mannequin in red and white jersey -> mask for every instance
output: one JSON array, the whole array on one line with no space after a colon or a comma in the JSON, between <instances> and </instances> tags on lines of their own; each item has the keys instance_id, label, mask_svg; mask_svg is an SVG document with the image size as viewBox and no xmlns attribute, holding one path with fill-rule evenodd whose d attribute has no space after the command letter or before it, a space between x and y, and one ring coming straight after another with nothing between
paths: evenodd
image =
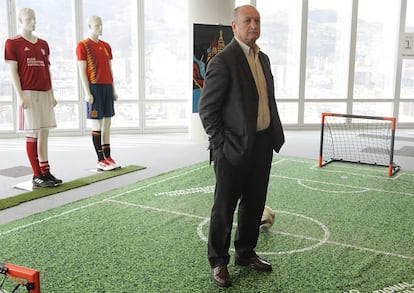
<instances>
[{"instance_id":1,"label":"mannequin in red and white jersey","mask_svg":"<svg viewBox=\"0 0 414 293\"><path fill-rule=\"evenodd\" d=\"M19 11L18 20L21 25L21 33L14 37L7 39L5 45L5 59L9 66L12 83L19 100L19 121L18 130L26 132L26 150L33 172L33 188L46 187L51 187L62 183L62 180L58 179L50 173L50 167L48 159L48 145L49 129L56 127L54 107L56 106L57 102L54 96L50 74L49 47L46 41L37 37L32 33L35 31L36 21L35 12L29 8L23 8Z\"/></svg>"}]
</instances>

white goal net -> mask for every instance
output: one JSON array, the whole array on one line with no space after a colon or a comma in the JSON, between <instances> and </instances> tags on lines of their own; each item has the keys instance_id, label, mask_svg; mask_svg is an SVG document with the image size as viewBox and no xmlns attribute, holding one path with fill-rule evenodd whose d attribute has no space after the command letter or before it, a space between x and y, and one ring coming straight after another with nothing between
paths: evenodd
<instances>
[{"instance_id":1,"label":"white goal net","mask_svg":"<svg viewBox=\"0 0 414 293\"><path fill-rule=\"evenodd\" d=\"M331 113L322 113L321 138L320 145L319 166L321 167L331 162L338 161L381 166L388 167L388 174L391 176L400 169L393 160L394 149L395 131L396 122L395 118L341 114Z\"/></svg>"}]
</instances>

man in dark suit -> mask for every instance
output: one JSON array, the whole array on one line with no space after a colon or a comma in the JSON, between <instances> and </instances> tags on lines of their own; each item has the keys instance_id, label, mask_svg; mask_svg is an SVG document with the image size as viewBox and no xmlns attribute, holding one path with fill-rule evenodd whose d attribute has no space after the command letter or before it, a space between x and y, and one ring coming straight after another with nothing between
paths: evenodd
<instances>
[{"instance_id":1,"label":"man in dark suit","mask_svg":"<svg viewBox=\"0 0 414 293\"><path fill-rule=\"evenodd\" d=\"M234 213L238 202L237 227L234 241L235 253L235 265L246 266L256 270L268 272L272 270L271 264L261 258L254 252L259 235L259 227L265 203L273 154L273 150L279 151L284 142L284 135L277 109L274 93L274 83L268 56L261 52L255 41L260 37L260 15L254 6L246 5L235 8L232 23L234 38L223 50L210 61L207 68L203 91L199 103L199 114L204 128L209 138L209 146L215 170L216 182L213 208L212 206L208 242L208 258L212 271L212 279L218 286L227 287L232 284L227 267L230 259L229 250Z\"/></svg>"}]
</instances>

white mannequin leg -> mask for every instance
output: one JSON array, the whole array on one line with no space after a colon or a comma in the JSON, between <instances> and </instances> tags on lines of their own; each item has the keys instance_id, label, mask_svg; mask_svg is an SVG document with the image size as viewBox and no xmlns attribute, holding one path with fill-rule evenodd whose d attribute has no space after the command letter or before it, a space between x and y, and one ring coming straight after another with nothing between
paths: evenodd
<instances>
[{"instance_id":1,"label":"white mannequin leg","mask_svg":"<svg viewBox=\"0 0 414 293\"><path fill-rule=\"evenodd\" d=\"M60 184L62 184L62 180L57 178L50 173L50 166L48 160L48 145L49 129L41 129L38 133L38 152L39 166L44 176L42 178L47 181L44 181L49 183L45 186L56 186Z\"/></svg>"},{"instance_id":2,"label":"white mannequin leg","mask_svg":"<svg viewBox=\"0 0 414 293\"><path fill-rule=\"evenodd\" d=\"M34 138L38 138L38 132L34 131L30 132L26 132L25 136L27 137Z\"/></svg>"},{"instance_id":3,"label":"white mannequin leg","mask_svg":"<svg viewBox=\"0 0 414 293\"><path fill-rule=\"evenodd\" d=\"M91 119L91 123L92 131L101 131L102 125L102 120L98 119Z\"/></svg>"},{"instance_id":4,"label":"white mannequin leg","mask_svg":"<svg viewBox=\"0 0 414 293\"><path fill-rule=\"evenodd\" d=\"M39 134L37 131L34 131L30 132L26 132L25 136L27 137L34 138L38 138Z\"/></svg>"},{"instance_id":5,"label":"white mannequin leg","mask_svg":"<svg viewBox=\"0 0 414 293\"><path fill-rule=\"evenodd\" d=\"M102 129L102 144L110 144L110 133L111 121L111 117L105 117L107 118L103 118Z\"/></svg>"},{"instance_id":6,"label":"white mannequin leg","mask_svg":"<svg viewBox=\"0 0 414 293\"><path fill-rule=\"evenodd\" d=\"M49 129L42 129L39 131L38 140L38 153L39 161L42 162L48 161L48 141Z\"/></svg>"}]
</instances>

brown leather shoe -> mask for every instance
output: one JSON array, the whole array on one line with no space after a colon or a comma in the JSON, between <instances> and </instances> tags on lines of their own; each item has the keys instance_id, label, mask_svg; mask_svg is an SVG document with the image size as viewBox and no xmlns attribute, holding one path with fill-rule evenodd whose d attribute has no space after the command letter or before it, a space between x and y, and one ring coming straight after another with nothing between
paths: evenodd
<instances>
[{"instance_id":1,"label":"brown leather shoe","mask_svg":"<svg viewBox=\"0 0 414 293\"><path fill-rule=\"evenodd\" d=\"M218 266L213 268L212 271L212 278L215 283L219 286L224 287L229 287L231 284L230 276L226 265L220 265Z\"/></svg>"},{"instance_id":2,"label":"brown leather shoe","mask_svg":"<svg viewBox=\"0 0 414 293\"><path fill-rule=\"evenodd\" d=\"M241 266L245 266L249 267L258 271L267 272L268 272L272 271L272 267L270 263L262 259L258 256L254 256L250 258L236 258L235 261L235 265Z\"/></svg>"}]
</instances>

